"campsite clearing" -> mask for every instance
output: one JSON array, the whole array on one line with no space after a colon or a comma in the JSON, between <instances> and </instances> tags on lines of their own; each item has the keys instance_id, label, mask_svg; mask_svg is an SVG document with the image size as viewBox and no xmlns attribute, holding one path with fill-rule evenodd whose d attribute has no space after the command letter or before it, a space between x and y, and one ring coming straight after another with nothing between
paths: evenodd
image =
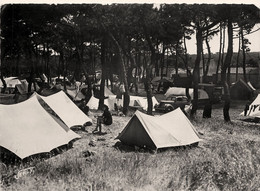
<instances>
[{"instance_id":1,"label":"campsite clearing","mask_svg":"<svg viewBox=\"0 0 260 191\"><path fill-rule=\"evenodd\" d=\"M199 143L199 147L167 149L157 153L150 153L138 148L132 148L120 145L115 138L122 130L130 119L130 117L114 117L114 124L108 128L104 126L103 130L108 134L100 135L95 135L91 133L95 127L95 120L94 115L100 114L96 112L91 113L90 118L94 120L94 124L87 129L87 132L81 131L76 131L82 138L76 141L72 148L60 154L45 160L34 160L30 163L21 165L7 166L6 183L1 187L5 190L150 190L257 190L260 186L260 177L256 175L260 173L259 163L260 159L260 125L256 124L248 124L238 120L239 114L243 109L245 103L241 103L236 106L232 105L230 110L231 118L234 123L223 123L222 108L220 105L215 105L212 113L213 119L202 119L202 110L197 111L198 118L191 121L200 133L200 138L204 140ZM34 173L25 175L17 179L11 177L11 175L27 167L35 167ZM118 145L117 149L113 146Z\"/></svg>"}]
</instances>

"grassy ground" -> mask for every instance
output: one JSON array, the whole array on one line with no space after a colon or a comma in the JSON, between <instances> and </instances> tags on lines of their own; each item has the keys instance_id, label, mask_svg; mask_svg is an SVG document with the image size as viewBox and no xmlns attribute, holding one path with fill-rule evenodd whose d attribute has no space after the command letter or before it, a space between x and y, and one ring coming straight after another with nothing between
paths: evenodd
<instances>
[{"instance_id":1,"label":"grassy ground","mask_svg":"<svg viewBox=\"0 0 260 191\"><path fill-rule=\"evenodd\" d=\"M201 134L200 137L203 141L199 143L199 147L187 148L169 149L156 153L152 153L141 150L136 150L125 147L113 147L118 142L114 139L122 130L130 117L114 117L114 123L109 127L105 127L102 129L108 133L104 135L95 135L91 133L94 128L95 124L87 128L87 132L79 130L76 132L83 137L75 142L72 146L74 147L46 160L36 159L30 162L23 164L6 166L2 172L6 172L5 183L0 188L4 190L119 190L218 190L259 190L260 186L260 125L252 123L246 123L238 120L239 114L243 109L245 103L233 103L230 112L232 123L223 123L222 108L216 105L212 113L213 117L210 119L202 119L202 110L198 111L196 119L192 120L193 124ZM26 167L35 167L34 173L22 176L18 179L13 178L13 174ZM94 118L97 113L92 113L90 118Z\"/></svg>"}]
</instances>

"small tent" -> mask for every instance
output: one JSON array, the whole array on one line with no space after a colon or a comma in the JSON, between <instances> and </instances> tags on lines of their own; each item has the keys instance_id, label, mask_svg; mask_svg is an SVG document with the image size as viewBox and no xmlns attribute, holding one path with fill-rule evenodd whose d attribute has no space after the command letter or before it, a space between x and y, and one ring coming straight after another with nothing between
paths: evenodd
<instances>
[{"instance_id":1,"label":"small tent","mask_svg":"<svg viewBox=\"0 0 260 191\"><path fill-rule=\"evenodd\" d=\"M78 91L75 89L67 89L66 91L69 96L75 101L82 101L80 100L85 99L85 95L80 91Z\"/></svg>"},{"instance_id":2,"label":"small tent","mask_svg":"<svg viewBox=\"0 0 260 191\"><path fill-rule=\"evenodd\" d=\"M110 89L108 89L105 85L104 87L104 91L105 97L113 95L116 95L112 93Z\"/></svg>"},{"instance_id":3,"label":"small tent","mask_svg":"<svg viewBox=\"0 0 260 191\"><path fill-rule=\"evenodd\" d=\"M230 91L230 93L231 99L242 100L246 100L251 99L254 94L254 91L251 86L247 84L244 80L240 79L240 80L235 83L235 84L231 86Z\"/></svg>"},{"instance_id":4,"label":"small tent","mask_svg":"<svg viewBox=\"0 0 260 191\"><path fill-rule=\"evenodd\" d=\"M186 94L186 89L184 88L176 87L173 87L169 88L165 94L166 98L170 97L171 95L180 96L185 96ZM198 97L199 101L201 99L209 99L209 97L206 91L202 89L198 89ZM191 97L192 100L193 98L193 88L189 88L189 93Z\"/></svg>"},{"instance_id":5,"label":"small tent","mask_svg":"<svg viewBox=\"0 0 260 191\"><path fill-rule=\"evenodd\" d=\"M83 125L87 122L92 122L92 120L79 109L69 98L63 91L59 91L58 93L45 97L46 96L41 96L37 94L37 97L39 97L45 101L49 106L60 118L68 127L79 126Z\"/></svg>"},{"instance_id":6,"label":"small tent","mask_svg":"<svg viewBox=\"0 0 260 191\"><path fill-rule=\"evenodd\" d=\"M130 101L129 106L131 107L135 107L137 102L138 106L139 106L145 110L147 110L148 105L146 97L136 96L130 96ZM123 99L116 99L116 95L110 95L108 98L104 99L104 104L108 106L110 110L114 110L114 105L116 102L118 106L123 107ZM97 99L93 95L87 104L87 106L91 109L98 109L99 101L99 99ZM159 103L158 102L154 96L152 97L153 105L153 109L155 105Z\"/></svg>"},{"instance_id":7,"label":"small tent","mask_svg":"<svg viewBox=\"0 0 260 191\"><path fill-rule=\"evenodd\" d=\"M149 148L151 149L155 149L171 147L190 145L194 143L199 143L200 139L197 132L194 127L188 119L183 113L179 107L176 110L160 116L150 116L145 114L138 111L137 110L135 114L130 120L121 133L116 137L123 143L129 145Z\"/></svg>"},{"instance_id":8,"label":"small tent","mask_svg":"<svg viewBox=\"0 0 260 191\"><path fill-rule=\"evenodd\" d=\"M245 111L243 111L240 115L246 116L251 117L253 117L260 118L260 94L258 94L258 95L253 102L249 105L249 109L247 110L246 115L245 115Z\"/></svg>"},{"instance_id":9,"label":"small tent","mask_svg":"<svg viewBox=\"0 0 260 191\"><path fill-rule=\"evenodd\" d=\"M110 111L114 110L114 104L116 103L120 106L122 106L123 103L121 99L117 100L115 95L111 95L105 99L104 100L104 104L108 106L109 110L112 110ZM99 105L99 99L98 99L93 96L92 96L89 101L88 100L87 106L91 109L97 110Z\"/></svg>"},{"instance_id":10,"label":"small tent","mask_svg":"<svg viewBox=\"0 0 260 191\"><path fill-rule=\"evenodd\" d=\"M141 107L145 110L147 110L148 106L147 97L135 96L130 96L130 100L130 106L134 106L132 105L131 104L132 103L134 103L134 100L138 102ZM153 109L154 111L154 107L157 103L158 105L158 102L154 96L152 98L153 105Z\"/></svg>"},{"instance_id":11,"label":"small tent","mask_svg":"<svg viewBox=\"0 0 260 191\"><path fill-rule=\"evenodd\" d=\"M29 84L26 79L20 80L21 83L17 84L16 85L17 88L20 94L23 95L28 93L28 86ZM32 91L38 91L40 88L36 82L35 85L36 89L35 89L33 84L32 83L31 90Z\"/></svg>"},{"instance_id":12,"label":"small tent","mask_svg":"<svg viewBox=\"0 0 260 191\"><path fill-rule=\"evenodd\" d=\"M22 159L32 155L42 153L49 152L55 148L67 144L74 139L81 137L75 133L62 123L60 124L50 115L46 111L40 104L36 97L37 96L33 96L25 101L17 104L9 105L4 105L0 104L0 146L4 147L15 154Z\"/></svg>"},{"instance_id":13,"label":"small tent","mask_svg":"<svg viewBox=\"0 0 260 191\"><path fill-rule=\"evenodd\" d=\"M21 84L21 81L17 78L19 77L6 77L8 78L4 78L5 82L6 82L7 88L16 88L14 87L18 84ZM3 84L1 80L0 81L0 87L3 87Z\"/></svg>"}]
</instances>

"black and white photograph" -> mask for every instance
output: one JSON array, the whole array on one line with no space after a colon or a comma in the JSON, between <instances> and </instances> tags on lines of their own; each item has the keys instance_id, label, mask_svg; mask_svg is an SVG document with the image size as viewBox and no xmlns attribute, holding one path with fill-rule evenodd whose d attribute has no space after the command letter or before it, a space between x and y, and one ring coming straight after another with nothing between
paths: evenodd
<instances>
[{"instance_id":1,"label":"black and white photograph","mask_svg":"<svg viewBox=\"0 0 260 191\"><path fill-rule=\"evenodd\" d=\"M18 1L0 1L0 179L0 190L11 191L154 191L260 191L260 185L260 2L254 1L176 1L99 1Z\"/></svg>"}]
</instances>

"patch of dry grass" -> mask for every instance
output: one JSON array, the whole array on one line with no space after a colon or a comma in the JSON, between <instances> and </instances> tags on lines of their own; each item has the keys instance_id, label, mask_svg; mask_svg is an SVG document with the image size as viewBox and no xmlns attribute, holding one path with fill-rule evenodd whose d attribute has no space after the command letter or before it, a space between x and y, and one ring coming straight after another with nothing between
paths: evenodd
<instances>
[{"instance_id":1,"label":"patch of dry grass","mask_svg":"<svg viewBox=\"0 0 260 191\"><path fill-rule=\"evenodd\" d=\"M198 111L198 118L191 121L197 129L202 135L200 136L203 140L198 147L187 148L169 149L154 154L149 152L138 151L119 150L112 146L118 141L113 139L115 138L130 118L131 117L114 117L114 124L109 127L104 127L105 135L95 135L91 133L95 124L88 128L88 132L78 132L83 138L75 142L73 148L61 154L46 160L37 160L30 162L29 166L35 166L35 174L27 175L17 180L13 180L9 186L1 186L5 190L150 190L258 190L260 187L260 179L258 175L260 172L260 127L256 124L248 124L235 120L231 123L227 123L223 122L222 109L214 109L212 119L202 119L201 116L202 111ZM241 110L241 108L231 108L230 113L232 119L236 119ZM85 151L94 153L88 157L84 155ZM89 142L93 142L95 146L90 146ZM8 167L11 173L14 167ZM16 168L23 168L23 166L19 166Z\"/></svg>"}]
</instances>

